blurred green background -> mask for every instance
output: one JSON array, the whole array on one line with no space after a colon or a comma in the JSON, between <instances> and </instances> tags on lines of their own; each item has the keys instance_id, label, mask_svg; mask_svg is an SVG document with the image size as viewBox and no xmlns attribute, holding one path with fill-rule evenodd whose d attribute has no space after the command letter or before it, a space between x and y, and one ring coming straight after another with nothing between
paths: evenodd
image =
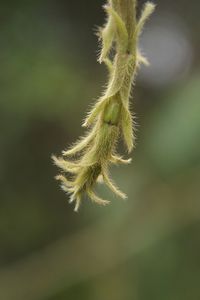
<instances>
[{"instance_id":1,"label":"blurred green background","mask_svg":"<svg viewBox=\"0 0 200 300\"><path fill-rule=\"evenodd\" d=\"M133 93L132 108L137 117L137 149L132 153L133 163L129 166L113 168L112 174L118 184L128 195L128 201L124 202L114 198L104 187L99 187L99 192L113 201L109 207L98 207L85 199L78 214L74 213L65 194L60 191L54 177L57 173L57 168L53 166L50 157L52 153L58 154L84 132L81 123L90 105L100 94L107 77L106 69L95 62L98 48L93 29L104 22L105 15L101 7L105 2L100 0L80 1L51 0L45 1L10 1L0 0L0 57L1 61L0 84L0 121L1 125L0 170L1 193L0 200L0 300L62 300L66 299L111 300L200 300L200 70L199 1L169 0L156 0L157 8L141 38L141 48L151 62L151 66L140 70ZM138 11L144 2L139 1Z\"/></svg>"}]
</instances>

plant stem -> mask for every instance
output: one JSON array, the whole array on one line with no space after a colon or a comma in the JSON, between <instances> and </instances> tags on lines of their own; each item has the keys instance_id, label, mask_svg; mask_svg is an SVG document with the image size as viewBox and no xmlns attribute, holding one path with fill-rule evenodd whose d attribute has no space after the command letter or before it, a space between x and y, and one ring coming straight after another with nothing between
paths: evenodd
<instances>
[{"instance_id":1,"label":"plant stem","mask_svg":"<svg viewBox=\"0 0 200 300\"><path fill-rule=\"evenodd\" d=\"M108 4L104 6L108 19L104 27L100 29L99 35L102 42L102 47L99 62L104 62L108 68L109 74L109 80L105 91L88 115L83 126L91 128L87 135L76 143L74 147L63 153L64 156L73 156L77 157L73 161L69 161L62 158L53 157L55 164L65 172L71 174L70 181L63 175L56 176L61 182L61 186L64 191L71 194L70 202L76 201L75 210L77 211L85 193L90 197L92 201L102 205L106 205L110 202L102 199L94 193L94 186L101 176L105 184L118 196L124 199L126 195L122 193L109 177L108 171L110 163L121 163L125 164L130 163L130 160L125 160L116 154L116 146L122 132L123 139L129 153L134 148L134 124L129 105L131 88L136 71L139 64L146 61L139 52L138 47L138 38L146 20L153 11L154 5L148 2L138 23L136 20L136 0L108 0ZM110 54L112 48L115 54L113 60Z\"/></svg>"}]
</instances>

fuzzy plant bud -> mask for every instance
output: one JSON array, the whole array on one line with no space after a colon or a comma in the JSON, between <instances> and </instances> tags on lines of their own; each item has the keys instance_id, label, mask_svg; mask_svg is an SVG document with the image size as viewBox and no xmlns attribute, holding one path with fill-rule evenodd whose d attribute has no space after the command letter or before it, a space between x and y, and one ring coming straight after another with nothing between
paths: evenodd
<instances>
[{"instance_id":1,"label":"fuzzy plant bud","mask_svg":"<svg viewBox=\"0 0 200 300\"><path fill-rule=\"evenodd\" d=\"M86 195L94 202L101 205L106 205L110 202L103 199L96 195L94 190L96 183L100 180L105 183L112 192L124 200L126 196L123 192L122 193L109 176L109 166L112 164L127 164L131 162L131 159L126 160L117 154L117 143L121 136L129 153L131 152L135 144L134 131L135 126L132 114L130 110L130 97L131 89L137 70L141 63L148 65L148 61L140 52L138 48L138 40L146 21L154 10L155 5L149 2L146 3L143 10L140 18L136 21L136 0L110 0L103 7L107 15L107 21L105 25L99 29L98 34L101 44L101 52L98 61L106 64L109 74L109 78L105 90L86 117L83 126L88 128L86 135L78 140L72 147L62 153L62 157L52 156L53 162L61 169L61 174L55 177L60 181L62 190L70 195L70 202L75 202L75 211L78 211L80 205L84 195ZM114 57L110 55L112 49L114 52Z\"/></svg>"}]
</instances>

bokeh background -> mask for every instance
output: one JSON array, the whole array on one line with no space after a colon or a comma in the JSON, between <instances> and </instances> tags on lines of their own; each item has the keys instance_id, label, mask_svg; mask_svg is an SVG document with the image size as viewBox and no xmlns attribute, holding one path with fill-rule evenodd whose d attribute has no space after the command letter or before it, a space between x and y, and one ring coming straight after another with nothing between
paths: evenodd
<instances>
[{"instance_id":1,"label":"bokeh background","mask_svg":"<svg viewBox=\"0 0 200 300\"><path fill-rule=\"evenodd\" d=\"M169 0L156 1L157 9L145 29L140 41L140 46L151 62L151 66L140 70L133 93L132 108L137 117L137 149L132 153L133 163L129 166L113 168L112 175L121 188L129 197L127 202L116 199L102 186L98 187L99 193L113 201L109 207L98 207L85 199L78 214L73 212L73 207L68 204L67 196L60 190L54 178L58 169L53 166L50 157L52 153L58 154L84 133L81 124L90 105L100 94L107 77L105 68L96 62L98 47L94 32L95 26L103 23L105 16L101 7L105 2L100 0L80 1L49 0L45 1L12 1L0 0L0 58L1 62L0 81L0 121L1 125L0 154L0 181L1 185L0 208L0 300L64 300L68 299L109 300L200 300L200 70L200 34L199 1ZM138 7L139 12L144 2L140 0ZM121 145L120 152L125 151Z\"/></svg>"}]
</instances>

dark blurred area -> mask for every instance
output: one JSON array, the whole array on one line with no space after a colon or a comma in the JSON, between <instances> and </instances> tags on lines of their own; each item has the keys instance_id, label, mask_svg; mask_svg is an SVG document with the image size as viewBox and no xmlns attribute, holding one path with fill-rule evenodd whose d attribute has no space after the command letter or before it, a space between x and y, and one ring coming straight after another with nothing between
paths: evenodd
<instances>
[{"instance_id":1,"label":"dark blurred area","mask_svg":"<svg viewBox=\"0 0 200 300\"><path fill-rule=\"evenodd\" d=\"M130 166L112 168L112 176L129 198L126 202L116 199L102 186L98 187L100 193L113 202L107 207L98 207L85 199L78 214L74 213L66 195L62 192L54 178L58 171L51 161L51 153L58 154L85 132L81 125L89 107L100 94L107 79L106 69L98 64L96 60L99 47L94 33L96 26L104 22L103 1L60 1L10 1L0 0L0 54L1 62L0 85L0 122L1 126L0 157L1 166L0 171L1 194L0 203L0 300L62 300L66 299L109 300L200 300L200 102L200 36L199 1L163 0L155 1L157 8L147 25L140 41L141 50L149 59L151 66L141 68L137 78L132 100L132 107L137 119L137 148L132 154L133 162ZM138 1L138 16L145 1Z\"/></svg>"}]
</instances>

